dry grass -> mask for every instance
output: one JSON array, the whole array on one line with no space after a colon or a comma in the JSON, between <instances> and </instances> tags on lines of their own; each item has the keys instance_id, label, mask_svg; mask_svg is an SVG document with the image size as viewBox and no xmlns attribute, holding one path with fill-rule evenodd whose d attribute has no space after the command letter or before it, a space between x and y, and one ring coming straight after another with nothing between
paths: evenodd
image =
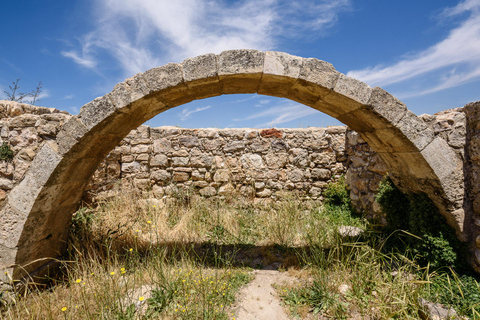
<instances>
[{"instance_id":1,"label":"dry grass","mask_svg":"<svg viewBox=\"0 0 480 320\"><path fill-rule=\"evenodd\" d=\"M402 255L385 255L380 251L381 244L368 235L362 239L341 239L337 230L340 225L352 225L366 228L366 221L353 217L345 207L320 206L312 202L302 202L292 194L276 201L257 203L235 196L206 199L194 196L187 190L178 190L169 198L158 199L151 193L139 193L127 186L120 186L114 197L103 201L93 208L83 208L74 215L68 251L60 277L52 281L49 290L32 288L3 310L1 319L230 319L234 317L229 308L239 288L249 280L249 268L277 267L284 270L308 283L307 287L284 287L278 289L290 313L299 317L310 317L315 313L334 320L355 317L359 319L416 319L418 315L417 298L423 295L433 281L433 275ZM154 290L154 295L149 298L144 292Z\"/></svg>"}]
</instances>

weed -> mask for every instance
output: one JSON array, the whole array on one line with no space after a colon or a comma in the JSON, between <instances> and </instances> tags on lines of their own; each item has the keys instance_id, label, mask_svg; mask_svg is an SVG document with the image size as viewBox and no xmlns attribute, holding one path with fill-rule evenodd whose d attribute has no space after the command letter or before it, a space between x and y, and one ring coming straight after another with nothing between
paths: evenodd
<instances>
[{"instance_id":1,"label":"weed","mask_svg":"<svg viewBox=\"0 0 480 320\"><path fill-rule=\"evenodd\" d=\"M14 153L7 142L3 142L0 146L0 160L3 161L10 161L13 159Z\"/></svg>"}]
</instances>

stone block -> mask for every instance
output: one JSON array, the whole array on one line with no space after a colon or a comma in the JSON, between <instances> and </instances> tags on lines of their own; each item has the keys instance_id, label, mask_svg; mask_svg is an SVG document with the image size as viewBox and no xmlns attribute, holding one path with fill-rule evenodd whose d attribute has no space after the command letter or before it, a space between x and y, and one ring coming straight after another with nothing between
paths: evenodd
<instances>
[{"instance_id":1,"label":"stone block","mask_svg":"<svg viewBox=\"0 0 480 320\"><path fill-rule=\"evenodd\" d=\"M367 104L372 94L372 88L365 83L347 76L340 74L334 88L330 94L322 98L323 101L338 108L337 109L336 113L343 114L351 112Z\"/></svg>"},{"instance_id":2,"label":"stone block","mask_svg":"<svg viewBox=\"0 0 480 320\"><path fill-rule=\"evenodd\" d=\"M336 71L334 67L330 63L312 58L305 59L302 59L301 68L298 77L298 79L287 94L286 98L302 103L308 106L313 106L322 98L329 94L334 87L340 73Z\"/></svg>"},{"instance_id":3,"label":"stone block","mask_svg":"<svg viewBox=\"0 0 480 320\"><path fill-rule=\"evenodd\" d=\"M231 177L231 173L230 170L224 169L220 169L215 172L213 179L216 182L228 182L231 180L230 175ZM207 178L206 180L208 181Z\"/></svg>"},{"instance_id":4,"label":"stone block","mask_svg":"<svg viewBox=\"0 0 480 320\"><path fill-rule=\"evenodd\" d=\"M141 99L149 93L149 89L146 84L143 78L142 74L138 74L133 77L126 79L123 83L118 83L108 95L108 96L114 105L116 109L121 110L129 105L134 102Z\"/></svg>"},{"instance_id":5,"label":"stone block","mask_svg":"<svg viewBox=\"0 0 480 320\"><path fill-rule=\"evenodd\" d=\"M177 172L173 172L173 180L177 182L184 182L189 180L189 174L185 172L179 172L175 171Z\"/></svg>"},{"instance_id":6,"label":"stone block","mask_svg":"<svg viewBox=\"0 0 480 320\"><path fill-rule=\"evenodd\" d=\"M59 154L64 154L70 150L83 136L87 133L88 129L82 122L78 117L71 117L61 128L59 132L56 137L56 141L59 147Z\"/></svg>"},{"instance_id":7,"label":"stone block","mask_svg":"<svg viewBox=\"0 0 480 320\"><path fill-rule=\"evenodd\" d=\"M150 161L150 166L155 167L167 167L168 165L168 157L163 154L156 154Z\"/></svg>"},{"instance_id":8,"label":"stone block","mask_svg":"<svg viewBox=\"0 0 480 320\"><path fill-rule=\"evenodd\" d=\"M311 173L311 177L314 179L319 180L324 180L322 181L328 180L331 178L332 174L330 170L326 169L314 168L316 169L312 169Z\"/></svg>"},{"instance_id":9,"label":"stone block","mask_svg":"<svg viewBox=\"0 0 480 320\"><path fill-rule=\"evenodd\" d=\"M202 189L200 189L199 194L206 197L215 196L216 194L217 193L215 188L213 187L206 187Z\"/></svg>"},{"instance_id":10,"label":"stone block","mask_svg":"<svg viewBox=\"0 0 480 320\"><path fill-rule=\"evenodd\" d=\"M102 97L97 98L81 107L80 111L77 117L85 126L89 130L103 121L114 114L116 110L116 108L111 101L107 95Z\"/></svg>"},{"instance_id":11,"label":"stone block","mask_svg":"<svg viewBox=\"0 0 480 320\"><path fill-rule=\"evenodd\" d=\"M240 157L240 162L243 168L249 170L260 170L264 168L264 164L261 156L257 154L253 154L249 153L250 154L245 154Z\"/></svg>"},{"instance_id":12,"label":"stone block","mask_svg":"<svg viewBox=\"0 0 480 320\"><path fill-rule=\"evenodd\" d=\"M421 151L434 139L434 132L418 117L411 111L407 110L403 118L399 121L397 126L402 133Z\"/></svg>"},{"instance_id":13,"label":"stone block","mask_svg":"<svg viewBox=\"0 0 480 320\"><path fill-rule=\"evenodd\" d=\"M218 66L218 73L222 88L222 93L225 94L250 93L256 93L259 86L263 71L264 59L265 53L256 50L244 49L239 50L231 50L223 52L217 56Z\"/></svg>"},{"instance_id":14,"label":"stone block","mask_svg":"<svg viewBox=\"0 0 480 320\"><path fill-rule=\"evenodd\" d=\"M146 71L143 75L145 82L150 94L155 93L155 96L162 102L169 107L173 107L179 105L195 100L195 97L189 92L189 88L185 84L183 78L183 70L181 64L169 63L169 64Z\"/></svg>"},{"instance_id":15,"label":"stone block","mask_svg":"<svg viewBox=\"0 0 480 320\"><path fill-rule=\"evenodd\" d=\"M290 55L285 53L272 51L267 51L265 55L262 79L257 93L262 94L280 97L286 97L299 76L303 61L303 58Z\"/></svg>"},{"instance_id":16,"label":"stone block","mask_svg":"<svg viewBox=\"0 0 480 320\"><path fill-rule=\"evenodd\" d=\"M442 180L448 176L455 173L463 174L463 170L461 172L462 164L460 160L456 154L442 138L435 138L429 145L425 147L421 153L425 159L429 164L439 179Z\"/></svg>"},{"instance_id":17,"label":"stone block","mask_svg":"<svg viewBox=\"0 0 480 320\"><path fill-rule=\"evenodd\" d=\"M171 174L165 170L159 170L157 171L153 171L150 176L152 180L156 181L160 181L163 182L167 181L171 178Z\"/></svg>"},{"instance_id":18,"label":"stone block","mask_svg":"<svg viewBox=\"0 0 480 320\"><path fill-rule=\"evenodd\" d=\"M190 91L197 99L201 99L219 95L221 94L221 87L218 76L217 63L217 56L214 54L206 54L197 57L185 59L182 63L183 69L183 78Z\"/></svg>"},{"instance_id":19,"label":"stone block","mask_svg":"<svg viewBox=\"0 0 480 320\"><path fill-rule=\"evenodd\" d=\"M399 100L395 97L387 92L383 89L379 87L374 87L367 105L368 108L388 121L392 125L396 125L404 116L407 109L406 105Z\"/></svg>"}]
</instances>

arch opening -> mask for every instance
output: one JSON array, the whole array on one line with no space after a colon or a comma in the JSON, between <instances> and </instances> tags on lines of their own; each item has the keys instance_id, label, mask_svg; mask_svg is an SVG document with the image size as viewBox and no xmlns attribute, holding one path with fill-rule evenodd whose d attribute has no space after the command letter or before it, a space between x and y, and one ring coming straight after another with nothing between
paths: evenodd
<instances>
[{"instance_id":1,"label":"arch opening","mask_svg":"<svg viewBox=\"0 0 480 320\"><path fill-rule=\"evenodd\" d=\"M443 139L439 137L400 101L379 87L371 88L366 84L337 72L331 64L312 58L301 58L278 52L261 52L253 50L231 50L217 55L209 54L187 59L180 64L170 64L149 70L116 85L113 91L83 106L78 116L73 117L61 128L56 141L48 141L36 156L23 181L11 191L2 212L5 221L0 238L0 266L23 265L38 259L56 256L64 250L71 215L76 208L90 177L104 157L132 130L161 112L192 101L226 94L255 93L289 99L306 105L333 117L357 132L384 161L393 177L403 189L412 192L425 192L434 202L460 237L464 236L463 187L462 162ZM45 265L43 259L24 268L14 268L14 279Z\"/></svg>"}]
</instances>

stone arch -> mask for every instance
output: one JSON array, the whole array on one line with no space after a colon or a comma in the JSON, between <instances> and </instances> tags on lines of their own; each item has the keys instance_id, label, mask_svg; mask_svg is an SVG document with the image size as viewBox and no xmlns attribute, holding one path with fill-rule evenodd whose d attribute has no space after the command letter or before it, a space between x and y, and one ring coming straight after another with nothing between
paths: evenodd
<instances>
[{"instance_id":1,"label":"stone arch","mask_svg":"<svg viewBox=\"0 0 480 320\"><path fill-rule=\"evenodd\" d=\"M337 72L331 64L312 58L302 58L279 52L261 52L254 50L231 50L218 55L209 54L187 59L180 64L172 63L138 74L115 86L113 91L83 106L79 114L70 118L57 135L57 140L46 142L35 158L24 179L11 191L1 212L0 239L0 267L29 264L24 268L15 267L10 270L16 279L43 266L48 262L42 258L55 257L64 251L72 213L76 210L86 184L100 162L130 131L154 116L168 109L194 100L226 94L255 93L286 98L302 103L334 117L359 133L386 163L392 175L404 190L427 193L457 232L458 237L463 236L463 181L462 162L443 139L439 137L400 101L379 87L372 88L362 82Z\"/></svg>"}]
</instances>

